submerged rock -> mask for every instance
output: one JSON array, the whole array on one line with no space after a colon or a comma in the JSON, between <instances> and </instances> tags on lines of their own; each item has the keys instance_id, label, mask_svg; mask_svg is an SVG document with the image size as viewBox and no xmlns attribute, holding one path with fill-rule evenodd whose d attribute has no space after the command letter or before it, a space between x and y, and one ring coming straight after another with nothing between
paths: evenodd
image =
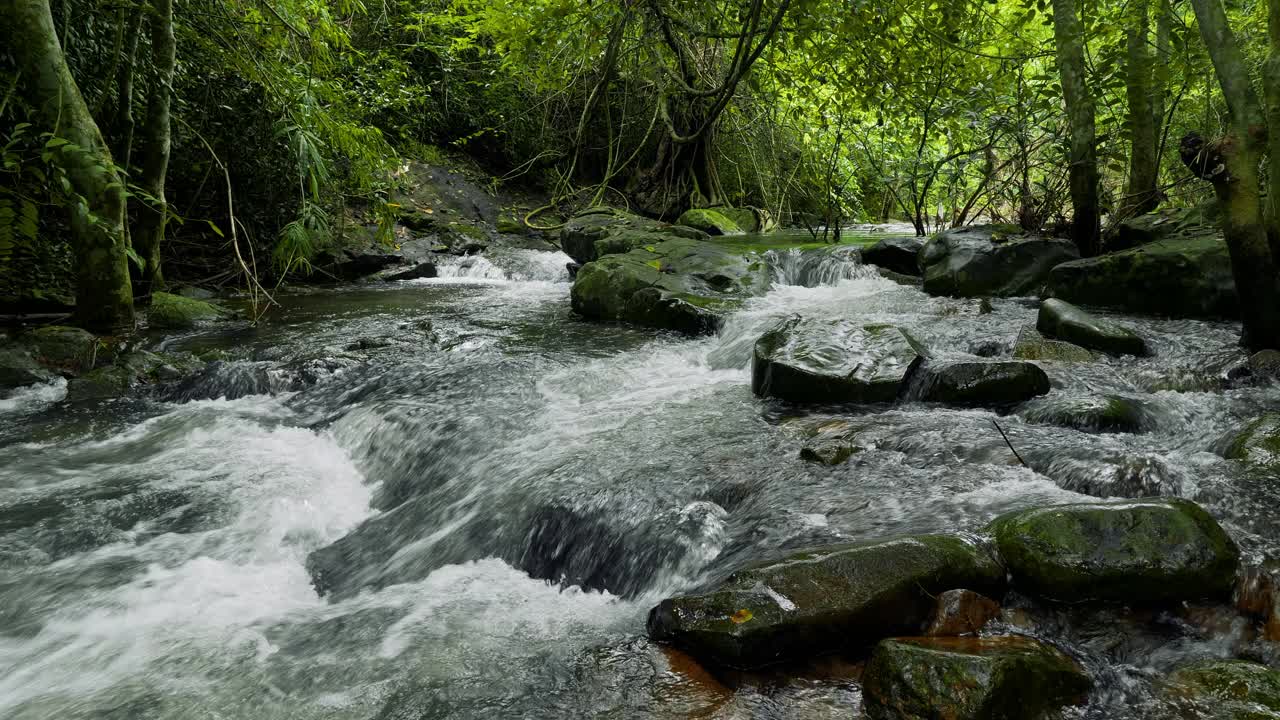
<instances>
[{"instance_id":1,"label":"submerged rock","mask_svg":"<svg viewBox=\"0 0 1280 720\"><path fill-rule=\"evenodd\" d=\"M1185 317L1238 317L1239 306L1226 245L1219 236L1207 235L1174 238L1115 253L1060 264L1049 274L1046 296L1080 304L1104 307L1133 312Z\"/></svg>"},{"instance_id":2,"label":"submerged rock","mask_svg":"<svg viewBox=\"0 0 1280 720\"><path fill-rule=\"evenodd\" d=\"M862 258L864 262L898 274L918 277L921 273L918 257L926 242L922 237L896 236L882 239L870 247L862 250Z\"/></svg>"},{"instance_id":3,"label":"submerged rock","mask_svg":"<svg viewBox=\"0 0 1280 720\"><path fill-rule=\"evenodd\" d=\"M1003 406L1019 403L1050 392L1050 380L1041 368L1029 362L1013 361L955 361L943 363L924 363L913 375L911 393L914 399L968 407Z\"/></svg>"},{"instance_id":4,"label":"submerged rock","mask_svg":"<svg viewBox=\"0 0 1280 720\"><path fill-rule=\"evenodd\" d=\"M1225 597L1231 593L1240 553L1232 539L1204 509L1189 501L1171 498L1061 505L1013 513L997 518L990 527L1015 586L1032 593L1065 602L1096 600L1141 604Z\"/></svg>"},{"instance_id":5,"label":"submerged rock","mask_svg":"<svg viewBox=\"0 0 1280 720\"><path fill-rule=\"evenodd\" d=\"M1033 459L1031 465L1035 471L1051 478L1063 489L1100 498L1125 498L1178 497L1182 495L1183 480L1180 474L1159 456L1143 456L1099 458L1096 453L1089 453L1084 457L1053 458L1046 466Z\"/></svg>"},{"instance_id":6,"label":"submerged rock","mask_svg":"<svg viewBox=\"0 0 1280 720\"><path fill-rule=\"evenodd\" d=\"M608 255L585 265L578 271L571 293L572 308L587 319L631 322L643 326L699 334L713 332L719 327L725 312L737 308L744 299L764 293L769 288L770 278L765 262L713 243L682 239L668 239L660 244L645 246L620 255Z\"/></svg>"},{"instance_id":7,"label":"submerged rock","mask_svg":"<svg viewBox=\"0 0 1280 720\"><path fill-rule=\"evenodd\" d=\"M204 301L161 292L152 294L152 303L147 313L148 323L151 328L181 330L192 329L207 323L230 318L234 313L226 308Z\"/></svg>"},{"instance_id":8,"label":"submerged rock","mask_svg":"<svg viewBox=\"0 0 1280 720\"><path fill-rule=\"evenodd\" d=\"M970 539L957 536L927 535L817 549L736 572L721 585L705 593L665 599L651 611L648 621L649 637L680 647L702 661L728 667L751 668L857 647L894 634L917 632L933 611L933 595L954 588L971 588L988 594L1001 591L1005 572L989 549Z\"/></svg>"},{"instance_id":9,"label":"submerged rock","mask_svg":"<svg viewBox=\"0 0 1280 720\"><path fill-rule=\"evenodd\" d=\"M1259 619L1263 638L1272 642L1280 642L1280 563L1272 559L1246 565L1239 574L1237 586L1234 595L1236 608Z\"/></svg>"},{"instance_id":10,"label":"submerged rock","mask_svg":"<svg viewBox=\"0 0 1280 720\"><path fill-rule=\"evenodd\" d=\"M1046 336L1112 355L1125 355L1144 356L1150 354L1145 340L1127 327L1092 315L1064 301L1050 298L1043 301L1038 314L1037 329Z\"/></svg>"},{"instance_id":11,"label":"submerged rock","mask_svg":"<svg viewBox=\"0 0 1280 720\"><path fill-rule=\"evenodd\" d=\"M1193 717L1221 720L1264 720L1280 718L1280 672L1259 664L1237 660L1205 660L1182 666L1169 675L1164 684L1163 696L1175 707Z\"/></svg>"},{"instance_id":12,"label":"submerged rock","mask_svg":"<svg viewBox=\"0 0 1280 720\"><path fill-rule=\"evenodd\" d=\"M12 342L0 345L0 391L52 380L55 376L38 362L27 347Z\"/></svg>"},{"instance_id":13,"label":"submerged rock","mask_svg":"<svg viewBox=\"0 0 1280 720\"><path fill-rule=\"evenodd\" d=\"M859 448L847 439L831 437L820 437L807 442L800 451L800 457L807 461L830 466L842 464L859 451Z\"/></svg>"},{"instance_id":14,"label":"submerged rock","mask_svg":"<svg viewBox=\"0 0 1280 720\"><path fill-rule=\"evenodd\" d=\"M1020 359L1028 360L1066 362L1089 362L1095 359L1094 354L1087 349L1063 341L1047 339L1032 325L1023 325L1015 342L1013 356Z\"/></svg>"},{"instance_id":15,"label":"submerged rock","mask_svg":"<svg viewBox=\"0 0 1280 720\"><path fill-rule=\"evenodd\" d=\"M383 277L387 281L400 281L429 278L434 278L438 276L438 271L437 267L434 263L426 262L422 262L407 270L402 271Z\"/></svg>"},{"instance_id":16,"label":"submerged rock","mask_svg":"<svg viewBox=\"0 0 1280 720\"><path fill-rule=\"evenodd\" d=\"M1280 474L1280 413L1267 413L1249 423L1230 440L1223 452L1225 458L1239 461L1252 471L1273 474Z\"/></svg>"},{"instance_id":17,"label":"submerged rock","mask_svg":"<svg viewBox=\"0 0 1280 720\"><path fill-rule=\"evenodd\" d=\"M1156 415L1140 400L1119 395L1086 396L1082 397L1057 395L1032 402L1020 410L1019 414L1028 422L1053 425L1094 433L1141 433L1153 431L1158 425Z\"/></svg>"},{"instance_id":18,"label":"submerged rock","mask_svg":"<svg viewBox=\"0 0 1280 720\"><path fill-rule=\"evenodd\" d=\"M897 638L883 641L876 647L864 673L863 688L867 715L874 720L1017 720L1041 718L1046 712L1084 701L1093 682L1075 661L1046 643L1022 635L984 638Z\"/></svg>"},{"instance_id":19,"label":"submerged rock","mask_svg":"<svg viewBox=\"0 0 1280 720\"><path fill-rule=\"evenodd\" d=\"M964 589L948 590L938 596L933 616L922 634L929 636L954 636L976 634L990 621L999 616L1001 607L998 602L979 593Z\"/></svg>"},{"instance_id":20,"label":"submerged rock","mask_svg":"<svg viewBox=\"0 0 1280 720\"><path fill-rule=\"evenodd\" d=\"M924 278L923 288L928 294L961 297L993 296L1006 297L1037 294L1044 285L1051 269L1064 262L1077 259L1080 255L1070 240L1025 234L1015 227L988 225L965 227L946 231L931 238L919 252L919 266Z\"/></svg>"},{"instance_id":21,"label":"submerged rock","mask_svg":"<svg viewBox=\"0 0 1280 720\"><path fill-rule=\"evenodd\" d=\"M827 402L890 402L897 398L907 377L922 360L924 353L918 344L899 328L889 325L865 325L845 320L811 320L795 316L782 322L763 335L754 345L752 371L752 390L759 397L775 397L794 402L820 403Z\"/></svg>"},{"instance_id":22,"label":"submerged rock","mask_svg":"<svg viewBox=\"0 0 1280 720\"><path fill-rule=\"evenodd\" d=\"M713 236L731 235L742 234L746 231L735 222L717 209L691 209L682 214L676 221L677 225L695 228Z\"/></svg>"}]
</instances>

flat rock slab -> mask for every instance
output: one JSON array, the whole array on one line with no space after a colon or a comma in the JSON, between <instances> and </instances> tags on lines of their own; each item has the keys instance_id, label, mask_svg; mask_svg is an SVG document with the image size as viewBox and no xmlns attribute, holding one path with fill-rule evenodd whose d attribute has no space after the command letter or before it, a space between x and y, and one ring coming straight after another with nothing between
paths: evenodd
<instances>
[{"instance_id":1,"label":"flat rock slab","mask_svg":"<svg viewBox=\"0 0 1280 720\"><path fill-rule=\"evenodd\" d=\"M1022 720L1038 718L1048 711L1084 701L1093 683L1078 664L1056 648L1023 635L986 638L898 638L882 641L875 649L862 679L866 714L874 720Z\"/></svg>"},{"instance_id":2,"label":"flat rock slab","mask_svg":"<svg viewBox=\"0 0 1280 720\"><path fill-rule=\"evenodd\" d=\"M918 632L932 614L937 593L962 587L993 595L1003 590L1005 571L988 548L972 538L944 535L927 535L817 549L737 572L718 587L705 593L665 599L651 611L648 621L649 637L676 645L705 663L734 668L752 668L813 657L844 649L857 648L891 635Z\"/></svg>"},{"instance_id":3,"label":"flat rock slab","mask_svg":"<svg viewBox=\"0 0 1280 720\"><path fill-rule=\"evenodd\" d=\"M1056 394L1050 397L1035 401L1020 409L1019 413L1027 422L1054 425L1092 433L1139 433L1150 432L1158 427L1158 417L1142 400L1118 395L1074 396Z\"/></svg>"},{"instance_id":4,"label":"flat rock slab","mask_svg":"<svg viewBox=\"0 0 1280 720\"><path fill-rule=\"evenodd\" d=\"M911 397L922 401L969 407L1006 406L1022 402L1049 392L1051 383L1045 372L1033 363L1018 361L957 361L940 363L929 362L921 366L913 376Z\"/></svg>"},{"instance_id":5,"label":"flat rock slab","mask_svg":"<svg viewBox=\"0 0 1280 720\"><path fill-rule=\"evenodd\" d=\"M1043 301L1038 314L1037 329L1046 336L1082 347L1118 356L1124 355L1145 356L1151 353L1147 344L1142 337L1123 325L1090 314L1064 301L1050 298Z\"/></svg>"},{"instance_id":6,"label":"flat rock slab","mask_svg":"<svg viewBox=\"0 0 1280 720\"><path fill-rule=\"evenodd\" d=\"M868 325L842 320L811 320L795 316L782 322L763 335L754 346L752 369L752 388L755 395L803 403L854 402L876 403L891 402L898 397L908 376L923 359L924 351L910 336L894 325Z\"/></svg>"},{"instance_id":7,"label":"flat rock slab","mask_svg":"<svg viewBox=\"0 0 1280 720\"><path fill-rule=\"evenodd\" d=\"M928 294L957 297L976 297L985 296L1008 297L1038 294L1044 286L1051 270L1059 264L1080 258L1077 250L1070 240L1026 234L1015 227L988 225L959 228L940 233L929 240L921 250L918 259L923 278L923 288Z\"/></svg>"},{"instance_id":8,"label":"flat rock slab","mask_svg":"<svg viewBox=\"0 0 1280 720\"><path fill-rule=\"evenodd\" d=\"M1045 338L1033 325L1027 324L1022 327L1016 339L1012 354L1017 359L1071 363L1092 361L1096 359L1093 353L1087 349L1067 342Z\"/></svg>"},{"instance_id":9,"label":"flat rock slab","mask_svg":"<svg viewBox=\"0 0 1280 720\"><path fill-rule=\"evenodd\" d=\"M1225 597L1231 595L1239 558L1238 547L1215 520L1201 507L1184 499L1170 498L1061 505L1012 513L997 518L990 527L1015 587L1030 593L1065 602L1100 600L1140 605Z\"/></svg>"}]
</instances>

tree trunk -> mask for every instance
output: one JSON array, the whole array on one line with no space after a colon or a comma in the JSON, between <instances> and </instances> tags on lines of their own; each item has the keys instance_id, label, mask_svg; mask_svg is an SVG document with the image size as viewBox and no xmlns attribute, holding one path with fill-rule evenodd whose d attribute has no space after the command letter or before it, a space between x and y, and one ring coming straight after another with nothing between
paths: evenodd
<instances>
[{"instance_id":1,"label":"tree trunk","mask_svg":"<svg viewBox=\"0 0 1280 720\"><path fill-rule=\"evenodd\" d=\"M151 19L151 45L156 73L141 131L141 154L137 184L144 196L133 234L134 248L144 262L137 290L141 296L163 289L160 246L164 236L168 211L165 196L165 181L170 153L170 105L176 50L173 28L173 0L152 0L154 13Z\"/></svg>"},{"instance_id":2,"label":"tree trunk","mask_svg":"<svg viewBox=\"0 0 1280 720\"><path fill-rule=\"evenodd\" d=\"M1223 228L1231 259L1233 275L1240 300L1243 325L1243 343L1253 349L1280 349L1280 294L1277 290L1275 257L1279 257L1271 247L1263 212L1258 171L1260 153L1267 130L1259 101L1252 85L1245 59L1228 23L1221 0L1192 0L1199 26L1230 112L1230 129L1224 137L1208 143L1196 133L1190 133L1182 140L1181 157L1194 174L1213 183L1221 207Z\"/></svg>"},{"instance_id":3,"label":"tree trunk","mask_svg":"<svg viewBox=\"0 0 1280 720\"><path fill-rule=\"evenodd\" d=\"M1082 255L1088 257L1098 254L1101 230L1098 194L1098 173L1095 142L1095 112L1094 103L1085 82L1084 43L1083 31L1075 11L1074 0L1053 0L1054 30L1058 63L1070 130L1070 164L1069 175L1074 214L1073 223L1073 238Z\"/></svg>"},{"instance_id":4,"label":"tree trunk","mask_svg":"<svg viewBox=\"0 0 1280 720\"><path fill-rule=\"evenodd\" d=\"M1158 182L1157 147L1158 143L1156 120L1152 105L1154 79L1149 45L1149 25L1147 0L1131 0L1129 20L1127 24L1127 52L1128 68L1126 84L1128 105L1128 121L1131 138L1131 150L1128 188L1121 215L1126 217L1151 212L1158 204L1157 188Z\"/></svg>"},{"instance_id":5,"label":"tree trunk","mask_svg":"<svg viewBox=\"0 0 1280 720\"><path fill-rule=\"evenodd\" d=\"M135 124L133 117L133 80L144 9L139 5L132 13L124 38L124 61L119 67L116 76L116 98L115 117L108 130L114 141L113 155L119 165L126 173L130 172L132 147Z\"/></svg>"},{"instance_id":6,"label":"tree trunk","mask_svg":"<svg viewBox=\"0 0 1280 720\"><path fill-rule=\"evenodd\" d=\"M1266 100L1266 118L1269 129L1269 162L1268 167L1269 183L1267 220L1268 224L1268 236L1273 259L1280 262L1280 0L1268 0L1269 39L1269 53L1263 72L1264 95Z\"/></svg>"},{"instance_id":7,"label":"tree trunk","mask_svg":"<svg viewBox=\"0 0 1280 720\"><path fill-rule=\"evenodd\" d=\"M1165 97L1168 92L1171 74L1170 66L1171 60L1170 46L1172 29L1172 13L1170 0L1158 0L1157 10L1155 44L1155 60L1152 76L1153 77L1151 103L1157 138L1157 150L1156 165L1160 168L1166 134L1165 123L1166 106Z\"/></svg>"},{"instance_id":8,"label":"tree trunk","mask_svg":"<svg viewBox=\"0 0 1280 720\"><path fill-rule=\"evenodd\" d=\"M106 332L134 327L133 299L129 280L127 250L124 232L125 191L103 138L69 70L55 30L48 0L0 0L0 18L7 30L7 44L16 60L27 97L37 110L46 129L69 142L57 149L57 157L76 194L84 198L84 206L72 202L72 226L77 276L75 321L83 327Z\"/></svg>"}]
</instances>

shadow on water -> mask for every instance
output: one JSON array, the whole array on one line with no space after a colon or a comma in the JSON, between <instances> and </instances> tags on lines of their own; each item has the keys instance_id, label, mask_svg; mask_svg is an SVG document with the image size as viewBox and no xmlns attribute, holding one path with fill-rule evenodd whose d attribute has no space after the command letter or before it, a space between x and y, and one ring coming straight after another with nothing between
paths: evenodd
<instances>
[{"instance_id":1,"label":"shadow on water","mask_svg":"<svg viewBox=\"0 0 1280 720\"><path fill-rule=\"evenodd\" d=\"M1250 551L1274 550L1276 489L1247 479L1212 451L1215 442L1250 415L1280 406L1274 387L1221 391L1219 368L1235 357L1233 324L1126 317L1154 342L1155 357L1045 367L1061 400L1086 404L1116 394L1141 405L1140 422L1125 430L1054 424L1052 409L1033 403L998 419L1028 466L1024 468L991 426L995 413L919 405L802 410L752 397L747 370L752 342L768 327L792 312L900 324L941 356L969 357L978 342L1007 347L1035 314L1034 302L1001 299L986 313L973 301L932 298L883 278L845 246L771 253L776 287L732 317L717 337L694 339L576 320L570 313L565 255L527 251L460 259L435 279L286 294L263 326L170 339L170 345L223 356L168 398L135 398L89 406L61 404L62 386L41 387L0 402L0 578L0 716L8 718L198 717L301 718L569 717L849 717L861 702L856 667L829 662L790 680L739 679L736 690L643 638L645 613L658 598L714 581L736 567L810 545L909 533L977 529L1002 511L1093 496L1172 493L1204 501ZM1242 632L1209 633L1187 616L1095 618L1027 606L1019 627L1064 641L1101 680L1086 717L1140 717L1153 679L1183 658L1225 654ZM850 462L832 469L803 462L797 452L809 427L845 422L862 449Z\"/></svg>"}]
</instances>

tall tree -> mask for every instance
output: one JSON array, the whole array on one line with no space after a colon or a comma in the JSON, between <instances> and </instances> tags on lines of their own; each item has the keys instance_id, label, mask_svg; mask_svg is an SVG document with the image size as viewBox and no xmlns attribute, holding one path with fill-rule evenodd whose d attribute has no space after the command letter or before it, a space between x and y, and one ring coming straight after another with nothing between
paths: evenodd
<instances>
[{"instance_id":1,"label":"tall tree","mask_svg":"<svg viewBox=\"0 0 1280 720\"><path fill-rule=\"evenodd\" d=\"M1156 91L1150 47L1148 0L1130 0L1129 15L1126 24L1127 48L1127 67L1126 84L1128 107L1127 123L1131 141L1131 148L1128 185L1121 216L1130 216L1151 212L1158 204L1158 122L1152 102Z\"/></svg>"},{"instance_id":2,"label":"tall tree","mask_svg":"<svg viewBox=\"0 0 1280 720\"><path fill-rule=\"evenodd\" d=\"M1280 294L1277 290L1276 247L1270 243L1262 205L1259 169L1261 152L1268 137L1266 118L1252 83L1244 55L1229 24L1221 0L1191 0L1199 26L1229 111L1230 120L1226 133L1220 138L1208 141L1195 131L1183 137L1180 151L1183 160L1194 174L1212 183L1222 211L1222 222L1241 308L1244 330L1243 343L1252 348L1280 348Z\"/></svg>"},{"instance_id":3,"label":"tall tree","mask_svg":"<svg viewBox=\"0 0 1280 720\"><path fill-rule=\"evenodd\" d=\"M176 45L173 28L173 0L152 0L151 29L151 44L155 74L141 131L139 170L136 183L143 200L132 237L136 252L143 261L138 292L147 295L163 288L160 247L164 236L168 211L165 195L165 178L169 162L171 137L170 108L176 53Z\"/></svg>"},{"instance_id":4,"label":"tall tree","mask_svg":"<svg viewBox=\"0 0 1280 720\"><path fill-rule=\"evenodd\" d=\"M1073 207L1073 239L1083 256L1096 255L1100 248L1100 212L1098 194L1099 174L1097 161L1094 101L1087 86L1084 56L1084 33L1076 12L1074 0L1052 0L1053 20L1057 59L1070 131L1070 191Z\"/></svg>"},{"instance_id":5,"label":"tall tree","mask_svg":"<svg viewBox=\"0 0 1280 720\"><path fill-rule=\"evenodd\" d=\"M65 172L74 193L84 201L70 203L76 270L76 322L89 329L109 331L132 327L134 321L124 224L125 189L105 142L69 70L54 24L48 0L0 0L0 19L6 29L7 43L17 62L23 88L46 130L52 134L48 145L56 161Z\"/></svg>"}]
</instances>

